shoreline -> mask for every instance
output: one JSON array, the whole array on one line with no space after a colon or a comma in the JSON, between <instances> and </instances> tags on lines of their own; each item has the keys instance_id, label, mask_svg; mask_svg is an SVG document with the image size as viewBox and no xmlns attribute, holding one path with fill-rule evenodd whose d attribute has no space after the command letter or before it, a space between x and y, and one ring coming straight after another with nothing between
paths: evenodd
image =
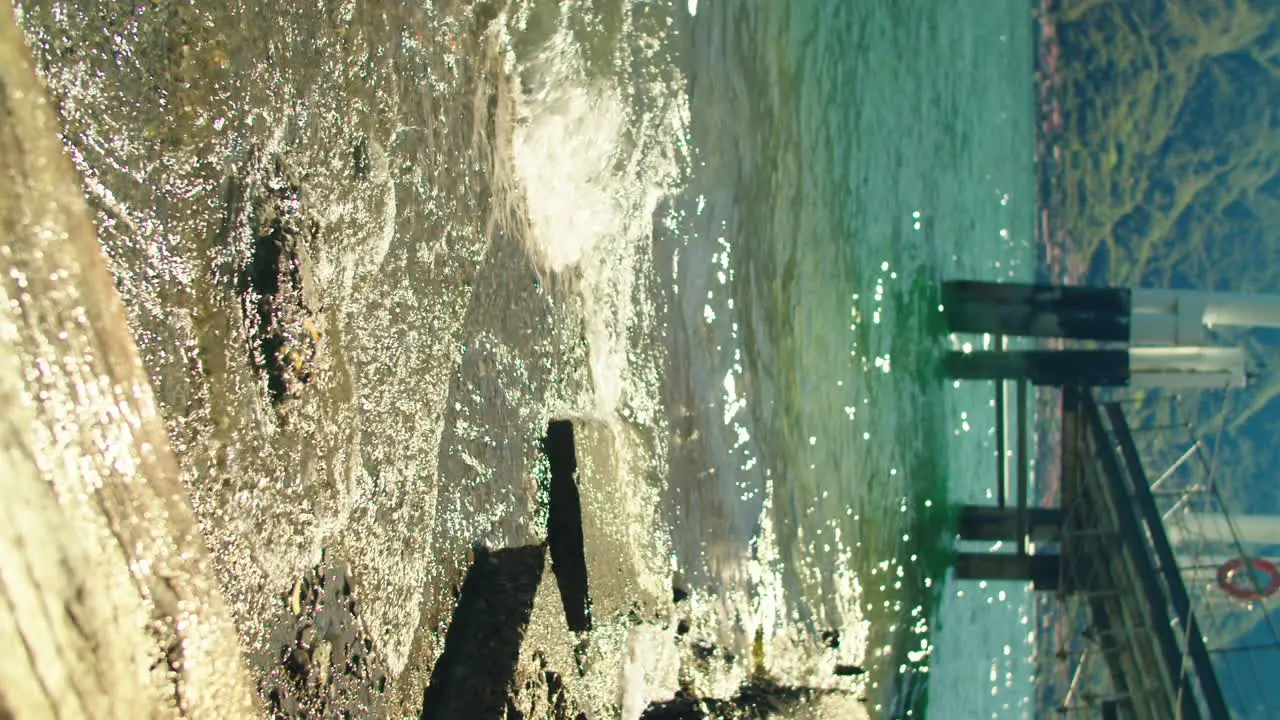
<instances>
[{"instance_id":1,"label":"shoreline","mask_svg":"<svg viewBox=\"0 0 1280 720\"><path fill-rule=\"evenodd\" d=\"M1076 252L1063 215L1063 155L1062 142L1066 132L1063 109L1062 49L1058 14L1061 0L1041 0L1035 14L1037 28L1035 66L1037 92L1036 103L1035 163L1037 180L1036 225L1037 266L1036 281L1057 284L1079 284L1086 274L1083 260ZM1058 502L1061 478L1061 448L1058 435L1062 418L1061 393L1051 389L1037 391L1036 415L1046 420L1045 429L1038 435L1036 505L1051 508ZM1037 595L1032 593L1032 608L1035 637L1032 647L1037 659L1043 661L1055 647L1061 647L1069 630L1052 596ZM1070 682L1066 665L1041 662L1033 684L1032 702L1036 707L1049 708L1060 695L1058 690ZM1050 339L1042 343L1049 348L1062 347L1063 341Z\"/></svg>"},{"instance_id":2,"label":"shoreline","mask_svg":"<svg viewBox=\"0 0 1280 720\"><path fill-rule=\"evenodd\" d=\"M1065 133L1064 118L1061 99L1063 79L1061 73L1062 53L1058 29L1058 0L1041 0L1039 7L1033 11L1037 27L1035 43L1036 54L1035 63L1037 117L1035 143L1035 161L1037 173L1037 213L1036 236L1038 252L1038 278L1051 282L1076 282L1083 276L1083 269L1073 251L1072 240L1063 223L1061 184L1062 139Z\"/></svg>"},{"instance_id":3,"label":"shoreline","mask_svg":"<svg viewBox=\"0 0 1280 720\"><path fill-rule=\"evenodd\" d=\"M1036 107L1035 160L1037 181L1036 230L1037 265L1035 281L1062 284L1076 283L1084 276L1062 216L1062 152L1061 141L1065 133L1061 100L1063 79L1061 73L1062 58L1058 24L1058 0L1042 0L1033 13L1036 25L1035 46ZM1037 479L1036 503L1041 506L1050 507L1058 497L1060 449L1054 441L1061 414L1059 393L1040 389L1037 393L1036 415L1048 420L1048 432L1040 435L1037 445L1042 449L1036 453ZM1042 341L1049 347L1061 347L1061 340Z\"/></svg>"}]
</instances>

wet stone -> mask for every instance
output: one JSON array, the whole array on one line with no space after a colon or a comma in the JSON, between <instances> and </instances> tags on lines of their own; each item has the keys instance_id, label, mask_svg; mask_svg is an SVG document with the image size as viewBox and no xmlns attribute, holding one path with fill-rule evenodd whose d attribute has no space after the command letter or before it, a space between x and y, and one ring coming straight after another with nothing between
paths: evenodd
<instances>
[{"instance_id":1,"label":"wet stone","mask_svg":"<svg viewBox=\"0 0 1280 720\"><path fill-rule=\"evenodd\" d=\"M797 710L822 695L825 691L779 685L765 678L756 678L742 686L734 697L728 699L702 698L682 690L674 699L650 704L641 715L641 720L758 720L789 717Z\"/></svg>"},{"instance_id":2,"label":"wet stone","mask_svg":"<svg viewBox=\"0 0 1280 720\"><path fill-rule=\"evenodd\" d=\"M834 649L839 648L840 644L840 635L839 630L825 630L821 634L821 639L826 647Z\"/></svg>"},{"instance_id":3,"label":"wet stone","mask_svg":"<svg viewBox=\"0 0 1280 720\"><path fill-rule=\"evenodd\" d=\"M268 658L261 658L254 664L267 667L261 677L259 691L266 700L272 717L378 717L384 709L386 674L355 610L359 607L352 595L354 588L344 563L328 562L312 568L280 597L281 613L273 624Z\"/></svg>"},{"instance_id":4,"label":"wet stone","mask_svg":"<svg viewBox=\"0 0 1280 720\"><path fill-rule=\"evenodd\" d=\"M537 718L541 720L576 720L587 717L585 713L570 714L575 710L571 696L565 686L564 679L560 673L547 669L546 660L539 654L535 654L536 661L541 667L541 671L532 673L521 683L517 683L517 686L508 698L506 720Z\"/></svg>"}]
</instances>

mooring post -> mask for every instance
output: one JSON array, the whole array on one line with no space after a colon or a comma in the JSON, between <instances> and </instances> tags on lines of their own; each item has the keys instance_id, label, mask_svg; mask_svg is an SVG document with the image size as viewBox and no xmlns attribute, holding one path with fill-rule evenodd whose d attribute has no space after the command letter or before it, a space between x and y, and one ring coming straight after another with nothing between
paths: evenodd
<instances>
[{"instance_id":1,"label":"mooring post","mask_svg":"<svg viewBox=\"0 0 1280 720\"><path fill-rule=\"evenodd\" d=\"M1128 289L1062 286L1042 284L1002 283L963 280L944 282L942 290L943 311L949 332L987 333L1029 337L1053 337L1128 342L1131 336L1130 321L1132 312L1131 293Z\"/></svg>"},{"instance_id":2,"label":"mooring post","mask_svg":"<svg viewBox=\"0 0 1280 720\"><path fill-rule=\"evenodd\" d=\"M989 552L976 553L962 552L956 556L956 575L958 579L1031 581L1037 591L1056 591L1059 586L1060 560L1058 554L1021 554Z\"/></svg>"},{"instance_id":3,"label":"mooring post","mask_svg":"<svg viewBox=\"0 0 1280 720\"><path fill-rule=\"evenodd\" d=\"M1024 533L1020 534L1018 510L1014 508L991 506L967 505L961 509L958 527L958 535L961 540L994 541L1014 542L1023 537L1037 543L1058 541L1061 536L1062 511L1058 509L1042 508L1027 508L1027 525Z\"/></svg>"}]
</instances>

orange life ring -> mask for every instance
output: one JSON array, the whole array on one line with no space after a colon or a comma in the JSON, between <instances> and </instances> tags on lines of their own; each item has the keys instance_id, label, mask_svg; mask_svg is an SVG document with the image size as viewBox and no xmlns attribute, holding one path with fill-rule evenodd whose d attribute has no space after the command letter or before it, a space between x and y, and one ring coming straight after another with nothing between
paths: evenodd
<instances>
[{"instance_id":1,"label":"orange life ring","mask_svg":"<svg viewBox=\"0 0 1280 720\"><path fill-rule=\"evenodd\" d=\"M1217 570L1217 581L1220 588L1228 595L1246 601L1258 601L1276 594L1280 589L1280 568L1269 561L1261 558L1246 559L1237 557L1226 562ZM1252 584L1244 585L1236 582L1233 577L1239 570L1248 569L1266 576L1265 582L1259 582L1256 587Z\"/></svg>"}]
</instances>

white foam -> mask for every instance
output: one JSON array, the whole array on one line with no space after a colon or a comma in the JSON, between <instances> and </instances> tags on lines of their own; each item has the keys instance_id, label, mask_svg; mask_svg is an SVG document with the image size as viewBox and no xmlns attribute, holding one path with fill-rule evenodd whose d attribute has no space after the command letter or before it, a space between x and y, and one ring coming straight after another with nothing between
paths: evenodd
<instances>
[{"instance_id":1,"label":"white foam","mask_svg":"<svg viewBox=\"0 0 1280 720\"><path fill-rule=\"evenodd\" d=\"M562 80L533 96L525 97L521 105L522 123L515 132L515 168L525 193L533 247L546 269L561 272L581 262L590 252L625 229L624 209L618 198L628 192L627 179L613 174L613 166L620 151L625 113L617 94L604 86L586 87L581 79L563 77L575 74L572 64L554 56L540 61Z\"/></svg>"},{"instance_id":2,"label":"white foam","mask_svg":"<svg viewBox=\"0 0 1280 720\"><path fill-rule=\"evenodd\" d=\"M523 80L516 102L511 164L527 224L523 229L529 253L544 273L572 278L572 286L581 298L592 384L591 395L574 401L575 407L560 409L607 425L613 466L607 474L612 498L625 498L617 512L634 568L637 595L657 598L669 594L669 537L652 531L657 489L650 483L663 459L651 457L652 449L635 437L637 424L657 433L665 420L657 387L661 364L640 340L654 312L640 283L651 271L654 210L674 185L679 173L674 146L686 135L678 128L686 116L679 98L646 98L655 109L642 114L629 106L630 90L619 86L626 73L590 79L579 54L585 49L570 36L568 16L561 16L561 29L534 57L515 63ZM621 663L604 671L618 680L617 695L602 701L621 709L622 718L638 718L650 702L670 697L676 692L679 661L672 629L643 624L628 630Z\"/></svg>"},{"instance_id":3,"label":"white foam","mask_svg":"<svg viewBox=\"0 0 1280 720\"><path fill-rule=\"evenodd\" d=\"M654 144L672 144L683 135L671 124L680 124L680 111L637 118L628 107L623 90L602 79L589 79L579 55L582 50L570 36L566 19L560 32L546 43L542 51L519 68L532 87L517 98L517 124L512 143L515 177L525 201L528 248L544 270L559 274L576 270L586 311L585 324L595 396L591 407L582 409L604 422L615 423L624 401L634 411L655 411L629 360L627 339L640 311L634 300L637 279L649 261L654 209L669 192L678 173L674 151L654 150ZM659 107L670 108L677 103L658 103Z\"/></svg>"},{"instance_id":4,"label":"white foam","mask_svg":"<svg viewBox=\"0 0 1280 720\"><path fill-rule=\"evenodd\" d=\"M600 420L613 421L623 396L626 352L619 342L632 308L621 299L629 295L629 272L635 247L628 247L626 210L621 199L636 189L627 185L640 181L621 177L612 171L621 151L624 111L615 93L604 87L587 87L569 59L558 53L539 60L550 76L548 88L541 93L523 98L520 107L521 123L514 136L515 172L524 192L530 229L527 235L531 251L546 271L563 272L575 267L582 271L582 296L587 309L585 320L595 394L594 413Z\"/></svg>"},{"instance_id":5,"label":"white foam","mask_svg":"<svg viewBox=\"0 0 1280 720\"><path fill-rule=\"evenodd\" d=\"M627 640L627 651L621 672L620 692L621 720L638 720L651 702L672 697L678 689L680 658L671 629L648 624L642 624L630 629Z\"/></svg>"}]
</instances>

